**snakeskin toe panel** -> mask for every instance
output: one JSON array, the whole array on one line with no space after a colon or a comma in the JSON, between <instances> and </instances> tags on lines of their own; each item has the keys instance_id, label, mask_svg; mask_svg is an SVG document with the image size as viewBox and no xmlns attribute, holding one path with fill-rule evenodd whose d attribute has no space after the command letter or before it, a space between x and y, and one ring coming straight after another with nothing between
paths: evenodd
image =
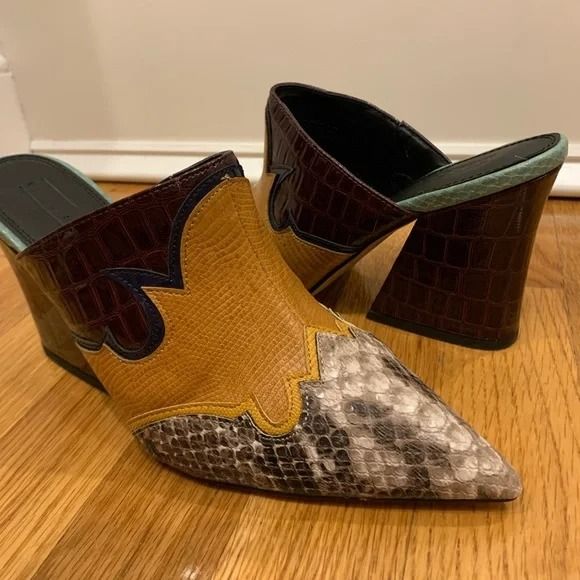
<instances>
[{"instance_id":1,"label":"snakeskin toe panel","mask_svg":"<svg viewBox=\"0 0 580 580\"><path fill-rule=\"evenodd\" d=\"M288 435L277 437L268 436L258 430L246 415L234 420L205 415L177 416L153 423L135 433L154 458L198 478L289 493L319 496L374 498L460 499L507 500L516 498L522 492L519 477L494 449L446 406L438 397L400 363L389 349L370 334L351 327L352 337L319 332L317 340L321 380L302 383L303 411L298 425Z\"/></svg>"}]
</instances>

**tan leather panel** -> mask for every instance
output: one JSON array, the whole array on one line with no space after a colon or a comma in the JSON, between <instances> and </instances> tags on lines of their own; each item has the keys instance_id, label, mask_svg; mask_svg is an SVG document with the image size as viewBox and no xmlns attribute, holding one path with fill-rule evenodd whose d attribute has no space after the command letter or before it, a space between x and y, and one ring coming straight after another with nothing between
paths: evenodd
<instances>
[{"instance_id":1,"label":"tan leather panel","mask_svg":"<svg viewBox=\"0 0 580 580\"><path fill-rule=\"evenodd\" d=\"M331 272L350 259L354 254L335 252L309 243L298 238L290 228L282 232L273 232L279 250L286 262L302 281L306 288L310 289Z\"/></svg>"},{"instance_id":2,"label":"tan leather panel","mask_svg":"<svg viewBox=\"0 0 580 580\"><path fill-rule=\"evenodd\" d=\"M256 206L260 215L264 222L269 224L268 207L269 199L269 195L276 176L272 173L263 172L259 181L252 184L252 188Z\"/></svg>"},{"instance_id":3,"label":"tan leather panel","mask_svg":"<svg viewBox=\"0 0 580 580\"><path fill-rule=\"evenodd\" d=\"M277 246L285 261L300 279L307 288L311 288L342 264L348 261L354 254L334 251L312 244L297 237L292 230L288 228L280 232L273 230L268 217L268 198L275 176L270 173L264 173L258 183L253 186L255 199L261 215Z\"/></svg>"},{"instance_id":4,"label":"tan leather panel","mask_svg":"<svg viewBox=\"0 0 580 580\"><path fill-rule=\"evenodd\" d=\"M272 435L290 431L296 425L301 413L300 381L319 377L314 334L321 329L344 335L346 328L332 313L321 306L305 291L301 283L287 268L257 214L247 179L229 179L216 188L193 210L184 228L181 245L181 259L184 289L149 288L145 290L162 314L165 324L165 339L156 351L144 359L132 361L121 358L105 345L98 353L84 352L96 374L122 408L133 429L175 414L204 413L234 418L247 411L262 430Z\"/></svg>"}]
</instances>

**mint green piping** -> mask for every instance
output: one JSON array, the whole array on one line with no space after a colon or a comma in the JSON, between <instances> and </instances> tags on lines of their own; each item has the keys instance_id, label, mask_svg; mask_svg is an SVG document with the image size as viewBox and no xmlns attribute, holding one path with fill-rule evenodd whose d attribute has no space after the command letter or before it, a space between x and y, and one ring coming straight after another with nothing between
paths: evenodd
<instances>
[{"instance_id":1,"label":"mint green piping","mask_svg":"<svg viewBox=\"0 0 580 580\"><path fill-rule=\"evenodd\" d=\"M469 181L442 189L426 192L399 202L398 206L417 212L426 212L453 206L459 203L480 198L532 180L546 174L563 163L567 155L568 149L568 141L565 135L561 135L558 143L543 153L497 172L485 175Z\"/></svg>"}]
</instances>

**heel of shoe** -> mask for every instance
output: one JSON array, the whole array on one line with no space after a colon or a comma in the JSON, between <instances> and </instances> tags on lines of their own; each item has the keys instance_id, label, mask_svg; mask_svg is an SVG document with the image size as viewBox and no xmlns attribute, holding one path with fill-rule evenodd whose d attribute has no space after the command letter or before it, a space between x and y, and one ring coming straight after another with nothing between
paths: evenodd
<instances>
[{"instance_id":1,"label":"heel of shoe","mask_svg":"<svg viewBox=\"0 0 580 580\"><path fill-rule=\"evenodd\" d=\"M28 304L42 343L43 348L47 356L66 370L95 387L104 389L92 371L77 346L71 333L62 317L54 305L28 273L16 262L14 253L5 243L0 243L1 247L9 262L17 278Z\"/></svg>"},{"instance_id":2,"label":"heel of shoe","mask_svg":"<svg viewBox=\"0 0 580 580\"><path fill-rule=\"evenodd\" d=\"M544 176L494 194L429 214L419 218L369 312L369 318L412 332L468 347L495 350L510 346L517 338L524 287L536 232L543 208L558 172L558 168Z\"/></svg>"}]
</instances>

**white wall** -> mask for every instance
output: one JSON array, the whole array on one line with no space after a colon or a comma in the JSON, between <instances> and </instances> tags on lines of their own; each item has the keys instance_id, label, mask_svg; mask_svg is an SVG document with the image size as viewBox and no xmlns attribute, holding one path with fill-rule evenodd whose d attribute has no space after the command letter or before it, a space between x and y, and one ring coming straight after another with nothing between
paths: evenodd
<instances>
[{"instance_id":1,"label":"white wall","mask_svg":"<svg viewBox=\"0 0 580 580\"><path fill-rule=\"evenodd\" d=\"M28 151L30 146L30 142L26 124L24 120L21 107L13 77L8 66L6 59L0 54L0 156Z\"/></svg>"},{"instance_id":2,"label":"white wall","mask_svg":"<svg viewBox=\"0 0 580 580\"><path fill-rule=\"evenodd\" d=\"M417 127L455 156L484 148L491 144L546 131L563 131L569 135L574 158L580 159L580 76L578 65L580 50L580 2L576 0L488 0L476 3L463 0L358 0L228 1L191 0L0 0L0 50L8 59L15 78L34 149L65 155L95 174L153 176L221 147L233 146L256 171L263 133L263 109L269 85L282 80L297 80L365 97Z\"/></svg>"}]
</instances>

